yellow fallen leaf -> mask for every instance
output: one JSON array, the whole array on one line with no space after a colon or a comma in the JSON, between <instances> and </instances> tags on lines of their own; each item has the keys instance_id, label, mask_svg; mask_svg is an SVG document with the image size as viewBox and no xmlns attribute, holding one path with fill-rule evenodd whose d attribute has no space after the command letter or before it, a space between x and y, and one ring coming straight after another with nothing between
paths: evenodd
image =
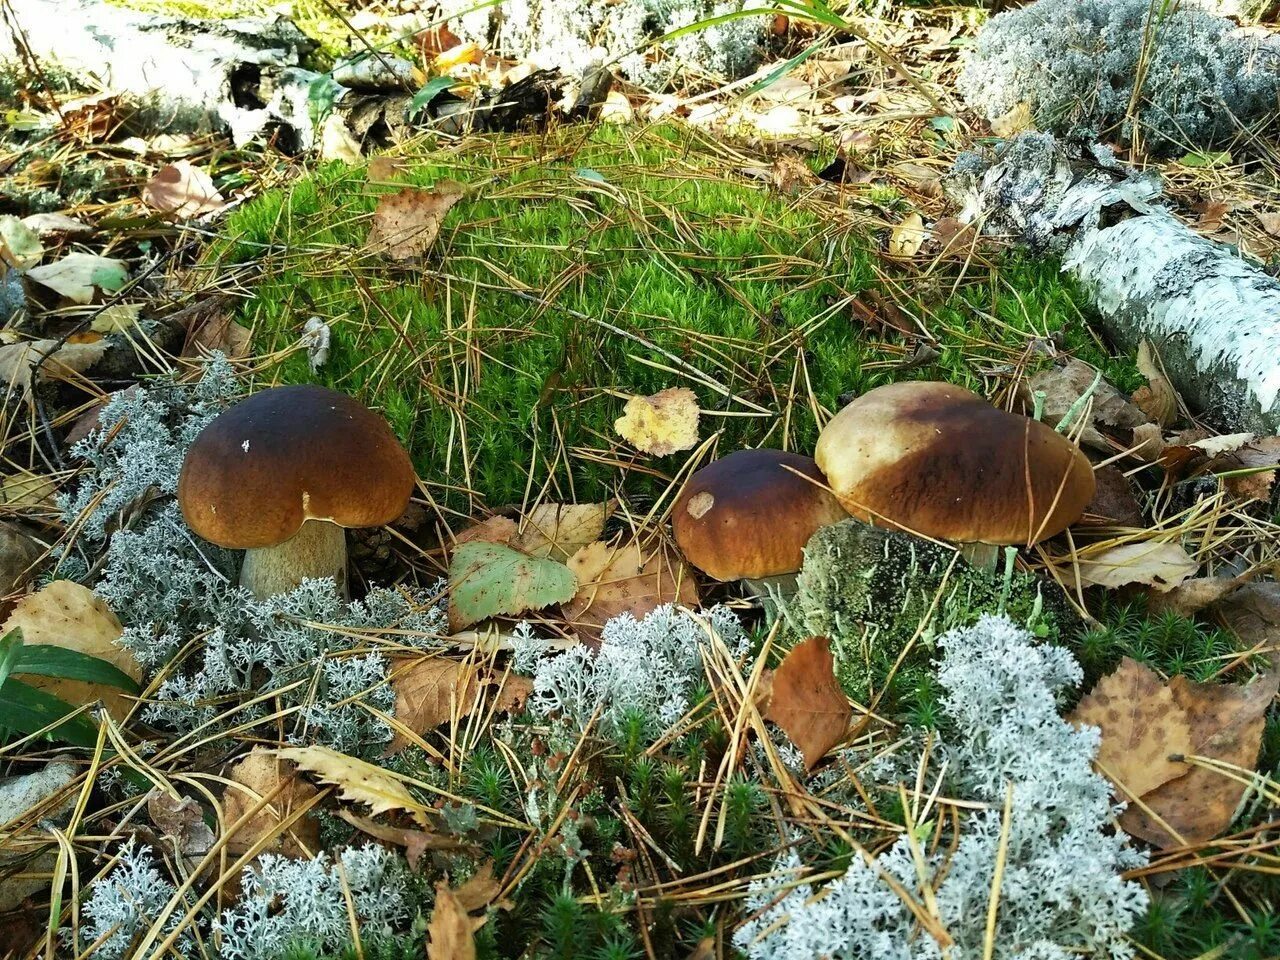
<instances>
[{"instance_id":1,"label":"yellow fallen leaf","mask_svg":"<svg viewBox=\"0 0 1280 960\"><path fill-rule=\"evenodd\" d=\"M564 562L582 547L598 539L603 531L606 522L614 507L614 501L606 503L568 504L547 503L538 505L522 518L518 533L508 542L510 546L530 556L548 558Z\"/></svg>"},{"instance_id":2,"label":"yellow fallen leaf","mask_svg":"<svg viewBox=\"0 0 1280 960\"><path fill-rule=\"evenodd\" d=\"M90 326L91 331L104 334L129 331L137 325L141 310L141 304L113 304L104 308L93 320Z\"/></svg>"},{"instance_id":3,"label":"yellow fallen leaf","mask_svg":"<svg viewBox=\"0 0 1280 960\"><path fill-rule=\"evenodd\" d=\"M320 745L280 749L275 752L281 758L293 761L300 769L313 773L321 780L339 787L342 799L368 805L373 814L394 810L405 810L419 823L426 825L428 821L428 808L413 797L403 782L388 770Z\"/></svg>"},{"instance_id":4,"label":"yellow fallen leaf","mask_svg":"<svg viewBox=\"0 0 1280 960\"><path fill-rule=\"evenodd\" d=\"M1200 565L1180 546L1172 543L1139 542L1125 544L1108 549L1087 558L1081 557L1076 564L1080 585L1085 586L1093 585L1114 588L1136 583L1145 584L1161 592L1168 591L1195 574Z\"/></svg>"},{"instance_id":5,"label":"yellow fallen leaf","mask_svg":"<svg viewBox=\"0 0 1280 960\"><path fill-rule=\"evenodd\" d=\"M615 429L620 436L642 452L658 456L663 456L693 448L697 444L700 413L696 396L692 390L682 387L667 389L647 397L635 396L628 401L620 418L615 421Z\"/></svg>"},{"instance_id":6,"label":"yellow fallen leaf","mask_svg":"<svg viewBox=\"0 0 1280 960\"><path fill-rule=\"evenodd\" d=\"M896 258L908 259L915 256L923 244L927 236L922 216L917 213L911 213L899 224L892 231L889 242L889 255Z\"/></svg>"}]
</instances>

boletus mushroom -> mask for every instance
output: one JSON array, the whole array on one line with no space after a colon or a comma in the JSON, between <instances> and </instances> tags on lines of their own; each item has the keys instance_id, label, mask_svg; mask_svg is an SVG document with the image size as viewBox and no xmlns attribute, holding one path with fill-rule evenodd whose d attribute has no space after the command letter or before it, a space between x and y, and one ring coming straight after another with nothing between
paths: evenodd
<instances>
[{"instance_id":1,"label":"boletus mushroom","mask_svg":"<svg viewBox=\"0 0 1280 960\"><path fill-rule=\"evenodd\" d=\"M866 522L953 542L998 545L1030 545L1057 534L1080 518L1096 486L1091 465L1077 446L1041 422L995 408L971 391L941 382L902 382L873 389L845 406L822 430L814 456L836 496L853 516Z\"/></svg>"},{"instance_id":2,"label":"boletus mushroom","mask_svg":"<svg viewBox=\"0 0 1280 960\"><path fill-rule=\"evenodd\" d=\"M384 419L344 394L315 385L270 387L230 407L203 429L187 453L180 476L177 496L187 523L198 536L224 547L246 551L239 582L259 598L286 592L308 578L333 577L345 597L347 590L347 554L344 528L378 527L394 520L406 510L415 480L412 462Z\"/></svg>"},{"instance_id":3,"label":"boletus mushroom","mask_svg":"<svg viewBox=\"0 0 1280 960\"><path fill-rule=\"evenodd\" d=\"M818 528L849 517L840 503L826 488L826 480L811 457L767 448L735 451L693 473L674 505L672 519L675 540L690 563L719 581L760 580L796 573L802 566L804 545Z\"/></svg>"}]
</instances>

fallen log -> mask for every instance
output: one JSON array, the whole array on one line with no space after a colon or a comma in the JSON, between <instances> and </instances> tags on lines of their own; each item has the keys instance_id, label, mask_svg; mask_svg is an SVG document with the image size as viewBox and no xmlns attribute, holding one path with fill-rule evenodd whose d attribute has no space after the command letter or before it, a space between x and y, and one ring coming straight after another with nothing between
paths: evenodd
<instances>
[{"instance_id":1,"label":"fallen log","mask_svg":"<svg viewBox=\"0 0 1280 960\"><path fill-rule=\"evenodd\" d=\"M981 226L984 232L1009 236L1038 252L1061 257L1063 270L1076 278L1092 302L1104 332L1118 345L1133 351L1143 338L1155 344L1169 377L1186 401L1218 425L1233 430L1280 434L1280 283L1227 247L1197 235L1160 204L1161 184L1118 163L1105 148L1062 143L1049 135L1026 133L1003 143L992 156L963 154L944 183L949 194L964 206L959 219Z\"/></svg>"},{"instance_id":2,"label":"fallen log","mask_svg":"<svg viewBox=\"0 0 1280 960\"><path fill-rule=\"evenodd\" d=\"M77 77L91 77L106 91L132 96L152 118L151 126L171 132L203 133L229 131L237 144L243 144L273 126L281 128L297 149L310 146L314 137L308 101L313 82L322 75L300 68L301 58L315 45L284 17L204 20L137 11L96 0L25 0L8 6L5 29L0 29L0 59L41 66L56 66Z\"/></svg>"}]
</instances>

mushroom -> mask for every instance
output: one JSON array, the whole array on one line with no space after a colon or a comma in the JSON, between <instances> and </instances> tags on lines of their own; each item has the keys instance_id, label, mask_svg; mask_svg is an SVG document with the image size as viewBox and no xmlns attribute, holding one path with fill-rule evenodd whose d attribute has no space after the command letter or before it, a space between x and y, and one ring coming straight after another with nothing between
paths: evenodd
<instances>
[{"instance_id":1,"label":"mushroom","mask_svg":"<svg viewBox=\"0 0 1280 960\"><path fill-rule=\"evenodd\" d=\"M802 567L804 545L818 528L849 517L837 499L826 488L826 481L811 457L767 448L735 451L695 472L674 504L672 522L676 542L691 563L717 580L764 580L792 575Z\"/></svg>"},{"instance_id":2,"label":"mushroom","mask_svg":"<svg viewBox=\"0 0 1280 960\"><path fill-rule=\"evenodd\" d=\"M286 592L307 578L333 577L345 597L347 590L345 528L380 526L395 520L406 509L415 481L413 464L384 419L344 394L314 385L267 388L229 408L203 429L186 454L179 480L178 499L187 524L201 537L226 548L247 550L239 582L259 598Z\"/></svg>"},{"instance_id":3,"label":"mushroom","mask_svg":"<svg viewBox=\"0 0 1280 960\"><path fill-rule=\"evenodd\" d=\"M845 406L823 429L815 450L816 463L827 476L833 492L852 515L864 521L947 541L996 545L1031 544L1060 533L1081 516L1096 489L1092 467L1077 446L1041 422L997 409L965 388L938 382L903 382L875 388Z\"/></svg>"}]
</instances>

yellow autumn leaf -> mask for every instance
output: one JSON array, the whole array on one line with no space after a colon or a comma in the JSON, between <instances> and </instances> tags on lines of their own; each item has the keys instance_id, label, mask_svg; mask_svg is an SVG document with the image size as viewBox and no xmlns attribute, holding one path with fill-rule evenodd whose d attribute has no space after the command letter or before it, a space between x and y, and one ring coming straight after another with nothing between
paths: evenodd
<instances>
[{"instance_id":1,"label":"yellow autumn leaf","mask_svg":"<svg viewBox=\"0 0 1280 960\"><path fill-rule=\"evenodd\" d=\"M628 401L620 418L615 421L615 430L621 437L642 452L657 456L663 456L693 448L697 444L700 413L696 396L692 390L683 387L666 389L647 397L635 396Z\"/></svg>"}]
</instances>

